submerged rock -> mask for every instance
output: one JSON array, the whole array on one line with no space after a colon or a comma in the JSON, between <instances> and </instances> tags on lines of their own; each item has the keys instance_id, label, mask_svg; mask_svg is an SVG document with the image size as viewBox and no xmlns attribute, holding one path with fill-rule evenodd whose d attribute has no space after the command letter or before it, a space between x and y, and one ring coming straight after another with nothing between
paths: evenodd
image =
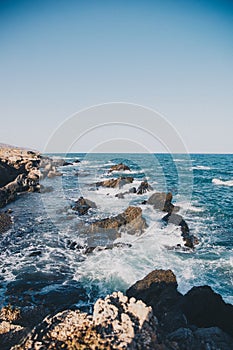
<instances>
[{"instance_id":1,"label":"submerged rock","mask_svg":"<svg viewBox=\"0 0 233 350\"><path fill-rule=\"evenodd\" d=\"M127 184L133 183L134 179L133 177L120 177L116 179L112 179L101 181L96 183L96 187L101 187L99 186L110 188L114 188L118 187L120 188Z\"/></svg>"},{"instance_id":2,"label":"submerged rock","mask_svg":"<svg viewBox=\"0 0 233 350\"><path fill-rule=\"evenodd\" d=\"M92 232L95 231L99 231L100 229L107 230L112 230L117 231L120 229L124 229L128 232L126 233L134 234L137 232L143 232L147 227L146 221L145 220L142 216L142 208L138 207L129 206L123 213L119 214L116 216L96 221L96 222L92 223L90 228Z\"/></svg>"},{"instance_id":3,"label":"submerged rock","mask_svg":"<svg viewBox=\"0 0 233 350\"><path fill-rule=\"evenodd\" d=\"M73 210L78 212L79 215L83 215L87 213L90 208L97 208L96 204L93 202L89 200L82 197L80 197L75 203L73 207L72 208Z\"/></svg>"},{"instance_id":4,"label":"submerged rock","mask_svg":"<svg viewBox=\"0 0 233 350\"><path fill-rule=\"evenodd\" d=\"M113 171L130 171L130 168L126 165L122 163L118 163L120 164L114 165L110 168L109 173Z\"/></svg>"}]
</instances>

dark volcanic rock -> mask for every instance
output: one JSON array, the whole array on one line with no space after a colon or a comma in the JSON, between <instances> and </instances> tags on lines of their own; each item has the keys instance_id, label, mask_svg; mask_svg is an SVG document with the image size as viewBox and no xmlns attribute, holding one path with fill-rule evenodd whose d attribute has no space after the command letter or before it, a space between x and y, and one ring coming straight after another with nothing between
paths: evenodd
<instances>
[{"instance_id":1,"label":"dark volcanic rock","mask_svg":"<svg viewBox=\"0 0 233 350\"><path fill-rule=\"evenodd\" d=\"M126 170L130 171L130 168L126 165L122 163L118 163L120 164L114 165L110 168L109 172L116 171L126 171Z\"/></svg>"},{"instance_id":2,"label":"dark volcanic rock","mask_svg":"<svg viewBox=\"0 0 233 350\"><path fill-rule=\"evenodd\" d=\"M159 324L158 328L161 340L168 339L171 341L176 341L179 345L178 349L182 350L191 349L231 349L229 344L233 344L233 321L233 305L226 304L220 295L215 293L209 286L194 287L184 296L177 291L177 284L175 275L169 270L155 270L129 288L126 293L128 297L134 297L142 300L148 305L152 306L154 314L158 318ZM202 347L202 344L207 344L211 338L211 333L213 336L213 343L217 347ZM223 346L218 348L216 344L220 345L222 342Z\"/></svg>"},{"instance_id":3,"label":"dark volcanic rock","mask_svg":"<svg viewBox=\"0 0 233 350\"><path fill-rule=\"evenodd\" d=\"M122 213L118 215L113 217L100 220L93 223L92 223L91 227L91 231L99 231L100 229L109 230L113 230L117 231L121 228L124 228L128 233L133 234L137 232L142 232L147 226L146 222L144 218L142 218L142 210L140 207L136 207L130 206Z\"/></svg>"},{"instance_id":4,"label":"dark volcanic rock","mask_svg":"<svg viewBox=\"0 0 233 350\"><path fill-rule=\"evenodd\" d=\"M149 185L147 181L145 181L141 182L141 183L137 190L137 194L141 194L145 193L149 191L152 191L153 190L152 186Z\"/></svg>"},{"instance_id":5,"label":"dark volcanic rock","mask_svg":"<svg viewBox=\"0 0 233 350\"><path fill-rule=\"evenodd\" d=\"M96 187L100 187L101 186L110 188L114 188L118 187L120 188L127 184L132 183L134 181L133 177L120 177L116 179L112 179L101 181L96 183Z\"/></svg>"},{"instance_id":6,"label":"dark volcanic rock","mask_svg":"<svg viewBox=\"0 0 233 350\"><path fill-rule=\"evenodd\" d=\"M0 233L3 233L10 229L12 224L11 217L6 213L0 213Z\"/></svg>"},{"instance_id":7,"label":"dark volcanic rock","mask_svg":"<svg viewBox=\"0 0 233 350\"><path fill-rule=\"evenodd\" d=\"M89 200L82 197L80 197L75 203L75 204L72 208L73 210L78 212L79 215L83 215L87 213L90 208L96 208L96 204L93 202Z\"/></svg>"},{"instance_id":8,"label":"dark volcanic rock","mask_svg":"<svg viewBox=\"0 0 233 350\"><path fill-rule=\"evenodd\" d=\"M224 331L233 336L233 305L225 303L220 295L216 293L208 286L202 286L200 287L193 287L184 297L182 301L181 307L187 318L188 322L195 325L199 327L211 327L216 326L220 328Z\"/></svg>"}]
</instances>

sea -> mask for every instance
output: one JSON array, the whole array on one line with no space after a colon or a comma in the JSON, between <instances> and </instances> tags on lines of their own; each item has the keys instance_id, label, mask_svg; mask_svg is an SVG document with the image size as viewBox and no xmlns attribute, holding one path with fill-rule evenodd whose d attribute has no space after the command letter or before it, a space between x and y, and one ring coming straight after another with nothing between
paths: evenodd
<instances>
[{"instance_id":1,"label":"sea","mask_svg":"<svg viewBox=\"0 0 233 350\"><path fill-rule=\"evenodd\" d=\"M49 155L64 159L71 164L57 169L64 175L49 179L43 179L42 184L49 190L44 193L32 193L20 194L15 202L9 204L5 209L12 209L13 228L0 236L1 259L0 264L0 306L9 304L18 306L53 305L59 307L72 306L89 311L97 299L118 290L125 292L131 285L155 269L171 269L176 275L179 291L184 294L194 286L209 285L215 292L220 293L226 302L233 304L233 154L211 154L96 154L71 153ZM93 221L122 213L129 205L142 207L142 215L146 220L148 227L143 234L122 232L117 238L102 232L94 233L80 232L80 223L86 227ZM193 249L186 249L182 240L180 228L172 224L165 225L162 219L165 214L142 202L148 199L153 192L169 192L173 193L173 203L181 208L179 212L188 224L191 234L197 237L199 244ZM121 188L96 188L95 182L119 176L133 176L134 182ZM87 198L96 203L97 208L91 208L86 215L79 216L71 207L80 196ZM140 195L129 193L120 198L114 196L120 192L126 192L132 187L138 187L143 180L148 181L154 190ZM129 166L131 171L109 173L110 166L122 162ZM97 247L93 252L85 253L88 246Z\"/></svg>"}]
</instances>

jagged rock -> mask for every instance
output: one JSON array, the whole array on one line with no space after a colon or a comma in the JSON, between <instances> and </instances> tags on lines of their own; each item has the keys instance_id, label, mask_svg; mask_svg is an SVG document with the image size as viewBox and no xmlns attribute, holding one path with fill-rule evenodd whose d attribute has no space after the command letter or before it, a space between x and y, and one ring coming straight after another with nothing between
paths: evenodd
<instances>
[{"instance_id":1,"label":"jagged rock","mask_svg":"<svg viewBox=\"0 0 233 350\"><path fill-rule=\"evenodd\" d=\"M11 217L6 213L0 213L0 233L3 233L7 231L11 228L12 222Z\"/></svg>"},{"instance_id":2,"label":"jagged rock","mask_svg":"<svg viewBox=\"0 0 233 350\"><path fill-rule=\"evenodd\" d=\"M35 152L23 150L12 148L4 148L0 150L0 207L4 206L16 198L17 193L22 192L28 191L32 192L39 191L40 188L39 183L39 179L42 175L38 169L41 159L40 154Z\"/></svg>"},{"instance_id":3,"label":"jagged rock","mask_svg":"<svg viewBox=\"0 0 233 350\"><path fill-rule=\"evenodd\" d=\"M152 185L151 187L147 181L144 181L142 182L141 183L137 190L137 194L143 194L149 191L152 191L153 190Z\"/></svg>"},{"instance_id":4,"label":"jagged rock","mask_svg":"<svg viewBox=\"0 0 233 350\"><path fill-rule=\"evenodd\" d=\"M130 206L122 213L114 217L99 220L91 224L90 228L92 232L95 231L99 231L100 229L107 230L113 230L118 231L120 228L124 228L128 233L133 234L137 232L143 232L144 228L145 230L147 226L145 219L142 216L142 210L140 207L136 207Z\"/></svg>"},{"instance_id":5,"label":"jagged rock","mask_svg":"<svg viewBox=\"0 0 233 350\"><path fill-rule=\"evenodd\" d=\"M171 213L173 214L168 213L167 215L162 218L162 220L169 224L173 224L181 227L182 237L185 242L185 246L189 248L194 248L195 244L198 244L198 241L196 237L191 234L188 226L186 222L182 217L181 215L175 214Z\"/></svg>"},{"instance_id":6,"label":"jagged rock","mask_svg":"<svg viewBox=\"0 0 233 350\"><path fill-rule=\"evenodd\" d=\"M72 163L80 163L81 161L77 159Z\"/></svg>"},{"instance_id":7,"label":"jagged rock","mask_svg":"<svg viewBox=\"0 0 233 350\"><path fill-rule=\"evenodd\" d=\"M75 203L73 207L72 208L73 210L78 212L79 215L83 215L87 213L90 208L97 208L96 204L93 202L89 200L82 197L80 197Z\"/></svg>"},{"instance_id":8,"label":"jagged rock","mask_svg":"<svg viewBox=\"0 0 233 350\"><path fill-rule=\"evenodd\" d=\"M161 335L169 333L175 330L180 327L186 327L187 323L182 311L180 308L176 308L177 304L182 297L182 294L177 291L177 283L176 278L174 274L171 270L154 270L141 280L137 282L126 291L126 295L129 297L134 297L137 299L143 300L146 304L152 306L154 314L155 314L159 321L159 330Z\"/></svg>"},{"instance_id":9,"label":"jagged rock","mask_svg":"<svg viewBox=\"0 0 233 350\"><path fill-rule=\"evenodd\" d=\"M94 308L93 315L88 315L79 311L73 311L69 310L61 312L52 317L48 317L28 335L21 345L14 347L14 350L29 349L58 349L63 348L70 349L97 349L101 350L122 349L148 349L161 350L166 348L161 346L158 342L156 332L156 321L152 313L151 308L146 306L143 302L133 299L129 299L120 292L116 292L111 295L106 297L104 300L100 299L95 303Z\"/></svg>"},{"instance_id":10,"label":"jagged rock","mask_svg":"<svg viewBox=\"0 0 233 350\"><path fill-rule=\"evenodd\" d=\"M114 165L110 168L109 173L113 171L130 171L130 168L126 165L122 163L118 163L120 164Z\"/></svg>"},{"instance_id":11,"label":"jagged rock","mask_svg":"<svg viewBox=\"0 0 233 350\"><path fill-rule=\"evenodd\" d=\"M232 338L233 332L233 305L226 304L220 295L215 293L209 286L194 287L184 296L177 291L177 285L176 278L171 270L155 270L150 273L144 278L136 283L127 290L126 295L132 297L143 300L146 304L152 306L154 313L159 320L158 329L160 339L166 339L178 341L179 345L178 349L186 350L187 349L203 349L201 345L203 338L197 336L198 332L191 334L190 329L193 331L201 327L205 329L211 327L218 327ZM233 338L229 342L225 340L226 344L233 342ZM182 342L188 346L181 346ZM186 344L191 344L190 347ZM209 349L207 346L205 349ZM230 349L228 346L226 349Z\"/></svg>"},{"instance_id":12,"label":"jagged rock","mask_svg":"<svg viewBox=\"0 0 233 350\"><path fill-rule=\"evenodd\" d=\"M120 177L116 179L112 179L101 181L96 183L96 187L100 187L101 186L109 188L114 188L118 187L120 188L127 184L132 183L134 181L133 177Z\"/></svg>"}]
</instances>

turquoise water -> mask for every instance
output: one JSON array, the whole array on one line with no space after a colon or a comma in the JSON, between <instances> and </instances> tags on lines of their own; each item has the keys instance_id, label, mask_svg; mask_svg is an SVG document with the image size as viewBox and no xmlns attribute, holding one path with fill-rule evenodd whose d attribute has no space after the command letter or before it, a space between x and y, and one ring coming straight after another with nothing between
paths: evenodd
<instances>
[{"instance_id":1,"label":"turquoise water","mask_svg":"<svg viewBox=\"0 0 233 350\"><path fill-rule=\"evenodd\" d=\"M0 243L1 255L0 282L1 303L32 305L39 303L65 303L83 305L90 305L99 297L116 290L124 290L137 280L143 277L152 270L158 268L171 268L176 274L180 291L185 293L194 285L208 284L228 302L233 302L233 207L232 203L233 185L233 155L218 155L196 154L186 155L150 154L69 154L67 155L54 155L65 157L67 161L81 160L82 162L59 168L64 176L42 181L44 185L53 187L53 192L41 194L35 193L20 195L17 201L7 206L13 210L14 225L12 229L1 237ZM118 242L131 244L109 250L99 250L85 256L80 246L96 245L102 247L112 242L110 237L100 233L95 236L81 233L79 227L80 222L87 224L97 219L115 215L126 209L130 205L139 205L149 226L142 236L122 235ZM187 251L181 248L177 250L177 244L183 245L179 228L172 225L164 226L162 219L164 213L154 210L151 206L140 204L151 195L151 192L141 195L127 194L124 199L117 199L114 195L133 186L137 187L145 177L156 191L170 191L174 194L173 202L181 207L180 213L187 222L192 233L196 235L200 242L194 251ZM131 167L131 172L126 172L124 176L134 176L134 183L120 190L115 189L95 188L94 183L101 180L121 175L121 173L108 173L110 166L122 161ZM82 217L77 216L70 208L72 204L81 195L92 200L97 204L97 209L90 210L88 214Z\"/></svg>"}]
</instances>

